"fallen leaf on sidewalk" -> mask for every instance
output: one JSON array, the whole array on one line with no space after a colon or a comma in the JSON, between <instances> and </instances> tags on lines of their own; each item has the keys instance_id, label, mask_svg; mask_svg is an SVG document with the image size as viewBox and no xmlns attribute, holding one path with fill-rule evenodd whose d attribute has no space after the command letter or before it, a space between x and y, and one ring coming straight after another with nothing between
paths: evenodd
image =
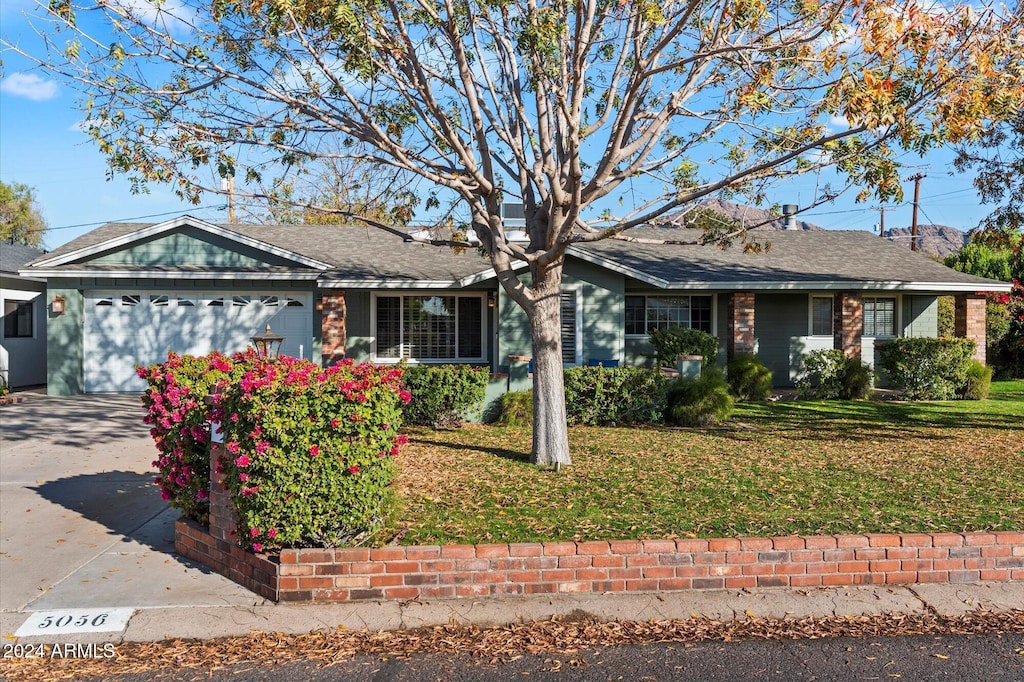
<instances>
[{"instance_id":1,"label":"fallen leaf on sidewalk","mask_svg":"<svg viewBox=\"0 0 1024 682\"><path fill-rule=\"evenodd\" d=\"M933 654L933 656L939 659L944 660L948 660L950 656L941 654L935 653L937 654Z\"/></svg>"}]
</instances>

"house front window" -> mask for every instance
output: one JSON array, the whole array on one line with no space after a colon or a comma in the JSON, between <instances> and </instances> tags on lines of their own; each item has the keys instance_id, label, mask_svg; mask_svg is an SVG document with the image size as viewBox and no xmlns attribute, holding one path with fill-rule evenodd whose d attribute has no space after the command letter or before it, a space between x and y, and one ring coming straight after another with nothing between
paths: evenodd
<instances>
[{"instance_id":1,"label":"house front window","mask_svg":"<svg viewBox=\"0 0 1024 682\"><path fill-rule=\"evenodd\" d=\"M31 338L33 334L33 301L4 301L3 321L4 337L9 339L18 338Z\"/></svg>"},{"instance_id":2,"label":"house front window","mask_svg":"<svg viewBox=\"0 0 1024 682\"><path fill-rule=\"evenodd\" d=\"M833 324L833 296L813 296L811 299L811 336L832 336L834 331Z\"/></svg>"},{"instance_id":3,"label":"house front window","mask_svg":"<svg viewBox=\"0 0 1024 682\"><path fill-rule=\"evenodd\" d=\"M376 358L382 360L398 360L402 358L420 361L484 362L484 296L475 295L376 295L374 306L375 320Z\"/></svg>"},{"instance_id":4,"label":"house front window","mask_svg":"<svg viewBox=\"0 0 1024 682\"><path fill-rule=\"evenodd\" d=\"M653 329L665 329L673 327L693 328L712 334L712 296L625 296L625 334L630 335L646 335Z\"/></svg>"},{"instance_id":5,"label":"house front window","mask_svg":"<svg viewBox=\"0 0 1024 682\"><path fill-rule=\"evenodd\" d=\"M864 325L863 336L877 338L896 337L896 297L863 297L863 321Z\"/></svg>"}]
</instances>

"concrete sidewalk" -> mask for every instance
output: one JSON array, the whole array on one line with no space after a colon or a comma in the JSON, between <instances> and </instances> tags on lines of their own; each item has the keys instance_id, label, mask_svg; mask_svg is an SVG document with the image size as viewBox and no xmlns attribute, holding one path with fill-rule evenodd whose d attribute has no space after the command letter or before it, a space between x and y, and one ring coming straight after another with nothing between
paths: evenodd
<instances>
[{"instance_id":1,"label":"concrete sidewalk","mask_svg":"<svg viewBox=\"0 0 1024 682\"><path fill-rule=\"evenodd\" d=\"M959 615L978 608L996 611L1024 608L1024 583L1001 583L812 589L767 589L595 595L571 595L324 605L276 605L173 552L173 524L179 513L168 508L152 484L154 450L137 397L115 396L48 397L33 394L21 403L0 407L0 631L9 641L30 617L124 609L128 620L121 629L83 634L60 634L59 643L153 641L169 638L210 638L248 634L252 630L298 633L338 629L396 629L455 623L485 626L583 615L622 620L683 619L696 615L721 620L749 617L851 616L896 613ZM32 635L17 641L56 643L52 635Z\"/></svg>"}]
</instances>

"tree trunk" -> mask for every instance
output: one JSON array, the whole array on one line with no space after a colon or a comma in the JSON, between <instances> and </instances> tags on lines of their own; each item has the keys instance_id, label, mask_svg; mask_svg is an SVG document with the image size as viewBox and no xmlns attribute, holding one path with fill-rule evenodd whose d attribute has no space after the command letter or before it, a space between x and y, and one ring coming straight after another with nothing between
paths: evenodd
<instances>
[{"instance_id":1,"label":"tree trunk","mask_svg":"<svg viewBox=\"0 0 1024 682\"><path fill-rule=\"evenodd\" d=\"M560 288L562 269L562 261L548 266L534 266L534 290L537 296L532 312L528 312L531 334L534 370L533 439L531 461L537 465L559 464L566 465L571 464L568 440L561 346L560 301Z\"/></svg>"}]
</instances>

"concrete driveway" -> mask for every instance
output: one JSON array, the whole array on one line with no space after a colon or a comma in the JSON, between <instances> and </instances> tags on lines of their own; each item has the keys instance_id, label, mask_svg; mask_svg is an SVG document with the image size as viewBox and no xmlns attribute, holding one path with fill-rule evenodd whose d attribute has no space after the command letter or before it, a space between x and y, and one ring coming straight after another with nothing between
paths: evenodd
<instances>
[{"instance_id":1,"label":"concrete driveway","mask_svg":"<svg viewBox=\"0 0 1024 682\"><path fill-rule=\"evenodd\" d=\"M24 402L0 407L0 629L5 636L14 632L31 612L85 608L134 608L248 605L263 603L263 599L199 565L173 554L173 527L179 513L160 498L151 464L156 454L138 397L97 395L62 398L28 394Z\"/></svg>"}]
</instances>

